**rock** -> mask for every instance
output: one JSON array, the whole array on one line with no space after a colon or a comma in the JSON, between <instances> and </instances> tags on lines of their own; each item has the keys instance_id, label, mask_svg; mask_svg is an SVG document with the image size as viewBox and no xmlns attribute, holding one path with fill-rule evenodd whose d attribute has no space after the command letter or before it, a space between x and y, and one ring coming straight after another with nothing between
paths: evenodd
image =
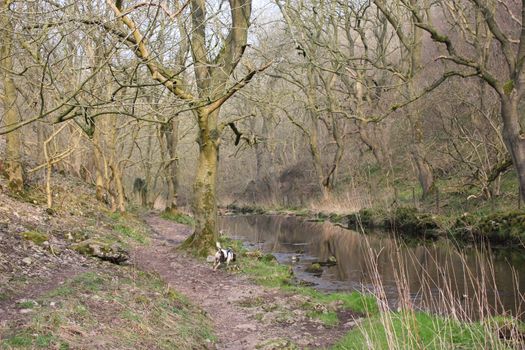
<instances>
[{"instance_id":1,"label":"rock","mask_svg":"<svg viewBox=\"0 0 525 350\"><path fill-rule=\"evenodd\" d=\"M31 309L20 309L19 312L21 314L27 314L33 312L33 310Z\"/></svg>"},{"instance_id":2,"label":"rock","mask_svg":"<svg viewBox=\"0 0 525 350\"><path fill-rule=\"evenodd\" d=\"M212 263L215 262L215 257L210 255L209 257L208 255L206 260L208 263Z\"/></svg>"},{"instance_id":3,"label":"rock","mask_svg":"<svg viewBox=\"0 0 525 350\"><path fill-rule=\"evenodd\" d=\"M71 246L72 249L81 254L87 256L93 256L105 261L108 261L115 264L122 264L129 260L129 253L127 251L117 244L109 245L109 244L100 242L95 240L90 239Z\"/></svg>"},{"instance_id":4,"label":"rock","mask_svg":"<svg viewBox=\"0 0 525 350\"><path fill-rule=\"evenodd\" d=\"M357 323L356 322L352 320L353 321L350 321L344 324L343 327L346 328L351 328L355 327Z\"/></svg>"},{"instance_id":5,"label":"rock","mask_svg":"<svg viewBox=\"0 0 525 350\"><path fill-rule=\"evenodd\" d=\"M316 274L320 274L324 271L319 263L313 263L305 269L306 272Z\"/></svg>"},{"instance_id":6,"label":"rock","mask_svg":"<svg viewBox=\"0 0 525 350\"><path fill-rule=\"evenodd\" d=\"M321 313L325 314L328 313L328 307L322 304L315 304L314 306L314 310Z\"/></svg>"},{"instance_id":7,"label":"rock","mask_svg":"<svg viewBox=\"0 0 525 350\"><path fill-rule=\"evenodd\" d=\"M32 259L28 257L27 257L23 259L22 258L22 262L26 265L31 265L32 263Z\"/></svg>"},{"instance_id":8,"label":"rock","mask_svg":"<svg viewBox=\"0 0 525 350\"><path fill-rule=\"evenodd\" d=\"M335 300L337 301L330 302L327 307L328 309L328 310L336 312L337 311L341 309L344 304L344 302L340 300Z\"/></svg>"},{"instance_id":9,"label":"rock","mask_svg":"<svg viewBox=\"0 0 525 350\"><path fill-rule=\"evenodd\" d=\"M234 327L236 328L236 329L252 331L256 331L257 329L257 327L255 325L251 324L241 324Z\"/></svg>"}]
</instances>

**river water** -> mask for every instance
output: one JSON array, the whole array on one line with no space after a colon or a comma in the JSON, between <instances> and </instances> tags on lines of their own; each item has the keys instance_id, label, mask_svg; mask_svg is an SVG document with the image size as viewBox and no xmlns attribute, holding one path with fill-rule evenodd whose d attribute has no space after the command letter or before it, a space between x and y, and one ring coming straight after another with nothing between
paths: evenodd
<instances>
[{"instance_id":1,"label":"river water","mask_svg":"<svg viewBox=\"0 0 525 350\"><path fill-rule=\"evenodd\" d=\"M444 314L454 314L461 318L478 318L484 315L510 313L523 319L525 280L525 254L518 251L485 248L466 247L458 248L446 239L433 243L408 243L400 241L392 233L378 232L363 234L327 223L310 222L294 216L244 215L242 216L221 216L221 228L231 237L243 240L247 246L275 254L280 263L292 265L296 277L320 290L329 291L349 291L356 290L374 293L391 308L405 307L407 300L416 307ZM313 262L325 262L333 255L338 263L333 266L324 266L322 273L312 274L304 271Z\"/></svg>"}]
</instances>

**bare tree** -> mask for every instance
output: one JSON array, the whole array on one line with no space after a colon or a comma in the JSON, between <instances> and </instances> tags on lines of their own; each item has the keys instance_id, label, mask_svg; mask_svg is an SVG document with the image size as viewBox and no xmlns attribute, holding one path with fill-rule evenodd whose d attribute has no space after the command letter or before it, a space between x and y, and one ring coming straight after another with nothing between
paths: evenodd
<instances>
[{"instance_id":1,"label":"bare tree","mask_svg":"<svg viewBox=\"0 0 525 350\"><path fill-rule=\"evenodd\" d=\"M3 82L3 92L2 94L4 127L8 128L19 123L20 119L19 110L17 104L17 95L18 95L13 77L14 71L15 41L14 37L15 33L14 25L11 17L10 8L12 1L6 0L0 1L0 34L3 38L0 42L0 72ZM4 165L4 171L7 176L9 187L14 191L22 191L24 186L23 172L21 158L21 131L17 130L8 134L6 138L6 149Z\"/></svg>"}]
</instances>

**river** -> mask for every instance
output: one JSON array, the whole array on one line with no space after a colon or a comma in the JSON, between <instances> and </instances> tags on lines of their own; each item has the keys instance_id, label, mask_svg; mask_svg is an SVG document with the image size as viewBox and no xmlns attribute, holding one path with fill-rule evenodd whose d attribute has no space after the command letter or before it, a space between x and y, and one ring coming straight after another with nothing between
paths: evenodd
<instances>
[{"instance_id":1,"label":"river","mask_svg":"<svg viewBox=\"0 0 525 350\"><path fill-rule=\"evenodd\" d=\"M426 242L408 243L398 240L392 233L378 232L363 234L328 223L309 222L300 217L272 215L221 216L220 227L231 237L243 240L250 248L273 253L280 263L292 265L296 278L311 284L317 289L327 291L349 291L356 290L374 293L391 308L405 307L407 300L416 307L444 314L454 314L461 318L474 319L484 315L510 313L523 319L525 280L525 255L521 251L470 247L459 248L446 239L431 243ZM305 272L306 267L315 261L325 262L333 255L337 261L336 265L323 267L322 273L314 274Z\"/></svg>"}]
</instances>

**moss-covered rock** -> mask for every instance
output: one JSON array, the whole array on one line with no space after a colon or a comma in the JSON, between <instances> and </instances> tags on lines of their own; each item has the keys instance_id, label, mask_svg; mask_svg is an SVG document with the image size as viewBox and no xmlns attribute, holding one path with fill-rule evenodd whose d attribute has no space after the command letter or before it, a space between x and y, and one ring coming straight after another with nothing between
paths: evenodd
<instances>
[{"instance_id":1,"label":"moss-covered rock","mask_svg":"<svg viewBox=\"0 0 525 350\"><path fill-rule=\"evenodd\" d=\"M385 227L387 220L387 215L382 209L363 208L359 212L350 214L346 218L348 228L357 230L362 227L371 228L380 228Z\"/></svg>"},{"instance_id":2,"label":"moss-covered rock","mask_svg":"<svg viewBox=\"0 0 525 350\"><path fill-rule=\"evenodd\" d=\"M94 240L91 239L72 245L71 248L82 255L94 257L117 264L121 264L125 262L129 259L129 253L127 251L117 244L109 244Z\"/></svg>"},{"instance_id":3,"label":"moss-covered rock","mask_svg":"<svg viewBox=\"0 0 525 350\"><path fill-rule=\"evenodd\" d=\"M504 244L508 243L517 244L522 243L525 239L525 212L503 212L501 213L497 213L491 214L483 218L481 218L475 230L476 233L487 239L492 243L497 244Z\"/></svg>"},{"instance_id":4,"label":"moss-covered rock","mask_svg":"<svg viewBox=\"0 0 525 350\"><path fill-rule=\"evenodd\" d=\"M320 264L318 263L313 263L305 269L306 272L315 274L319 274L323 272L323 270Z\"/></svg>"},{"instance_id":5,"label":"moss-covered rock","mask_svg":"<svg viewBox=\"0 0 525 350\"><path fill-rule=\"evenodd\" d=\"M403 233L417 236L422 235L426 237L437 235L437 230L440 229L436 219L433 215L426 213L420 213L416 208L406 207L398 207L393 213L391 220L391 226L399 230Z\"/></svg>"},{"instance_id":6,"label":"moss-covered rock","mask_svg":"<svg viewBox=\"0 0 525 350\"><path fill-rule=\"evenodd\" d=\"M45 242L49 240L49 236L48 235L41 232L35 231L27 231L20 234L23 239L30 241L37 245L41 245Z\"/></svg>"},{"instance_id":7,"label":"moss-covered rock","mask_svg":"<svg viewBox=\"0 0 525 350\"><path fill-rule=\"evenodd\" d=\"M484 240L496 245L509 245L522 244L525 240L525 212L501 212L494 213L484 216L466 213L458 217L450 230L453 237L458 240L469 241Z\"/></svg>"}]
</instances>

